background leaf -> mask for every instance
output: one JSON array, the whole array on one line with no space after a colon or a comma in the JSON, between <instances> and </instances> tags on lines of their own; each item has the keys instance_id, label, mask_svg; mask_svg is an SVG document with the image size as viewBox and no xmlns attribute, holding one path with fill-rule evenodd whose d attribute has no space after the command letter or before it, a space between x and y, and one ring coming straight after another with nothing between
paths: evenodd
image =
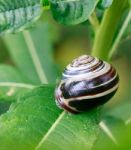
<instances>
[{"instance_id":1,"label":"background leaf","mask_svg":"<svg viewBox=\"0 0 131 150\"><path fill-rule=\"evenodd\" d=\"M131 0L128 0L130 5L131 8Z\"/></svg>"},{"instance_id":2,"label":"background leaf","mask_svg":"<svg viewBox=\"0 0 131 150\"><path fill-rule=\"evenodd\" d=\"M18 72L19 71L14 68L10 66L4 65L0 65L0 102L5 101L14 101L14 97L17 96L18 93L21 93L25 91L27 92L29 88L30 89L33 88L33 85L30 85L28 81L24 78L24 76Z\"/></svg>"},{"instance_id":3,"label":"background leaf","mask_svg":"<svg viewBox=\"0 0 131 150\"><path fill-rule=\"evenodd\" d=\"M53 41L52 36L50 33L51 29L53 32L52 27L45 19L45 22L38 22L37 27L35 27L29 30L30 31L25 31L22 33L18 33L14 35L8 35L4 37L3 38L6 45L7 46L13 61L14 61L19 70L24 74L30 82L35 84L51 82L51 83L55 83L56 78L57 74L56 67L53 61L52 49Z\"/></svg>"},{"instance_id":4,"label":"background leaf","mask_svg":"<svg viewBox=\"0 0 131 150\"><path fill-rule=\"evenodd\" d=\"M120 139L121 137L121 131L126 129L126 127L124 123L121 119L111 116L108 116L108 115L103 118L102 119L99 125L101 129L101 131L98 137L97 138L96 143L94 145L92 150L97 150L106 149L108 150L117 149L121 143Z\"/></svg>"},{"instance_id":5,"label":"background leaf","mask_svg":"<svg viewBox=\"0 0 131 150\"><path fill-rule=\"evenodd\" d=\"M99 4L97 5L101 8L107 8L111 6L113 2L113 0L100 0Z\"/></svg>"},{"instance_id":6,"label":"background leaf","mask_svg":"<svg viewBox=\"0 0 131 150\"><path fill-rule=\"evenodd\" d=\"M71 25L76 24L78 24L87 20L94 10L99 0L69 0L71 1L65 0L60 1L58 0L50 0L50 4L53 15L56 20L57 21L63 24Z\"/></svg>"},{"instance_id":7,"label":"background leaf","mask_svg":"<svg viewBox=\"0 0 131 150\"><path fill-rule=\"evenodd\" d=\"M124 120L122 121L126 123L124 124L129 124L131 121L131 110L130 112L131 102L129 101L125 101L127 102L122 102L121 105L117 106L119 107L112 108L109 112L108 110L107 114L113 116L122 120Z\"/></svg>"},{"instance_id":8,"label":"background leaf","mask_svg":"<svg viewBox=\"0 0 131 150\"><path fill-rule=\"evenodd\" d=\"M37 19L38 19L41 13L41 8L40 1L38 0L14 0L12 3L12 0L1 0L0 3L0 33L6 33L19 31L26 27L31 26L29 25Z\"/></svg>"}]
</instances>

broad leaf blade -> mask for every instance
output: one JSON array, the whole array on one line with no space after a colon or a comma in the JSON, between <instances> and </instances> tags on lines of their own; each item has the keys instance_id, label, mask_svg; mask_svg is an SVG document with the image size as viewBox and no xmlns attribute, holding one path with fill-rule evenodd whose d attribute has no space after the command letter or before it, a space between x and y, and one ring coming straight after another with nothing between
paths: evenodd
<instances>
[{"instance_id":1,"label":"broad leaf blade","mask_svg":"<svg viewBox=\"0 0 131 150\"><path fill-rule=\"evenodd\" d=\"M131 0L127 0L129 1L130 8L131 6Z\"/></svg>"},{"instance_id":2,"label":"broad leaf blade","mask_svg":"<svg viewBox=\"0 0 131 150\"><path fill-rule=\"evenodd\" d=\"M99 132L98 124L99 116L99 110L93 110L93 111L77 115L71 115L61 111L56 105L54 99L54 88L42 86L35 89L24 95L15 103L11 107L8 112L1 116L0 121L0 130L1 128L0 137L0 143L2 150L13 149L35 149L33 148L40 149L52 149L50 148L56 149L60 149L63 144L63 149L77 149L81 147L84 148L91 149L96 139ZM44 143L43 141L43 137L47 137Z\"/></svg>"},{"instance_id":3,"label":"broad leaf blade","mask_svg":"<svg viewBox=\"0 0 131 150\"><path fill-rule=\"evenodd\" d=\"M25 83L29 81L25 80L27 79L23 77L25 76L21 76L23 75L16 69L11 66L7 65L2 64L4 65L2 65L1 63L0 68L0 82L24 82L22 83L26 82Z\"/></svg>"},{"instance_id":4,"label":"broad leaf blade","mask_svg":"<svg viewBox=\"0 0 131 150\"><path fill-rule=\"evenodd\" d=\"M54 17L56 20L57 21L63 24L71 25L78 24L87 20L94 10L99 0L61 0L63 1L57 0L50 0L51 9Z\"/></svg>"},{"instance_id":5,"label":"broad leaf blade","mask_svg":"<svg viewBox=\"0 0 131 150\"><path fill-rule=\"evenodd\" d=\"M121 119L111 116L105 116L101 121L99 125L101 129L101 131L98 137L97 136L97 140L95 144L94 145L92 150L95 150L108 149L106 150L121 148L119 147L121 143L120 139L122 135L121 134L122 132L121 131L126 129L126 127L124 123Z\"/></svg>"},{"instance_id":6,"label":"broad leaf blade","mask_svg":"<svg viewBox=\"0 0 131 150\"><path fill-rule=\"evenodd\" d=\"M26 93L29 89L33 88L33 86L29 84L29 83L19 71L14 68L10 66L4 65L0 65L0 101L10 101L14 100L14 97L19 93L23 93L25 91Z\"/></svg>"},{"instance_id":7,"label":"broad leaf blade","mask_svg":"<svg viewBox=\"0 0 131 150\"><path fill-rule=\"evenodd\" d=\"M130 38L130 35L131 35L131 9L130 12L128 14L126 14L126 16L129 16L128 18L129 18L129 21L126 19L126 22L125 23L127 22L127 26L126 26L126 29L124 30L123 37L122 37L122 40L128 40ZM130 16L129 15L130 15ZM128 21L128 22L127 21Z\"/></svg>"},{"instance_id":8,"label":"broad leaf blade","mask_svg":"<svg viewBox=\"0 0 131 150\"><path fill-rule=\"evenodd\" d=\"M46 87L40 87L26 94L21 98L18 99L20 100L16 103L12 104L8 112L1 116L0 119L0 141L1 149L4 150L10 149L17 150L29 149L27 150L34 149L34 148L42 137L48 130L54 122L58 117L60 110L58 109L53 101L53 94L54 88Z\"/></svg>"},{"instance_id":9,"label":"broad leaf blade","mask_svg":"<svg viewBox=\"0 0 131 150\"><path fill-rule=\"evenodd\" d=\"M5 44L6 44L13 60L22 73L27 77L30 82L35 84L51 82L55 82L57 74L56 72L56 68L53 61L52 50L53 40L52 42L50 31L51 26L49 25L47 21L43 22L40 21L37 25L37 27L35 27L29 30L30 31L25 31L22 33L18 33L14 35L8 35L4 37Z\"/></svg>"},{"instance_id":10,"label":"broad leaf blade","mask_svg":"<svg viewBox=\"0 0 131 150\"><path fill-rule=\"evenodd\" d=\"M107 114L118 118L124 121L126 123L124 124L128 124L131 123L131 110L130 112L131 106L131 102L129 101L130 102L126 101L126 100L125 98L126 104L125 102L121 103L122 104L114 108L112 108L109 112L108 110Z\"/></svg>"},{"instance_id":11,"label":"broad leaf blade","mask_svg":"<svg viewBox=\"0 0 131 150\"><path fill-rule=\"evenodd\" d=\"M79 149L83 150L87 149L90 150L92 147L98 135L99 131L98 122L99 114L99 110L96 109L96 110L91 111L83 114L75 115L68 114L64 112L61 114L57 120L57 121L43 138L36 148L38 150L52 150L52 149L56 150L60 149L65 150L74 150Z\"/></svg>"}]
</instances>

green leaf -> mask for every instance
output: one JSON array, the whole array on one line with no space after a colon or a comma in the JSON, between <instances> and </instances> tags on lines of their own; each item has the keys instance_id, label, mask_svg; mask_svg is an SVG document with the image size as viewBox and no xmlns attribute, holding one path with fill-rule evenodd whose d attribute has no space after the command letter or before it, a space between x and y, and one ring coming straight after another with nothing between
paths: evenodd
<instances>
[{"instance_id":1,"label":"green leaf","mask_svg":"<svg viewBox=\"0 0 131 150\"><path fill-rule=\"evenodd\" d=\"M2 64L4 65L1 64L0 67L0 83L3 82L27 82L27 80L23 77L22 76L20 73L21 72L17 72L19 71L11 66L7 65Z\"/></svg>"},{"instance_id":2,"label":"green leaf","mask_svg":"<svg viewBox=\"0 0 131 150\"><path fill-rule=\"evenodd\" d=\"M5 61L9 60L9 54L7 50L5 45L4 44L3 40L0 38L0 63L4 63Z\"/></svg>"},{"instance_id":3,"label":"green leaf","mask_svg":"<svg viewBox=\"0 0 131 150\"><path fill-rule=\"evenodd\" d=\"M122 135L121 136L121 131L126 129L125 123L120 119L109 115L108 115L103 118L102 119L99 125L101 130L101 131L98 137L97 138L96 143L94 145L92 150L99 150L106 149L108 150L117 149L117 148L121 143L120 139Z\"/></svg>"},{"instance_id":4,"label":"green leaf","mask_svg":"<svg viewBox=\"0 0 131 150\"><path fill-rule=\"evenodd\" d=\"M127 18L125 21L125 22L127 24L122 37L123 40L128 39L130 37L131 34L131 9L130 12L126 14L126 18ZM128 17L128 18L127 17ZM127 20L128 19L128 20Z\"/></svg>"},{"instance_id":5,"label":"green leaf","mask_svg":"<svg viewBox=\"0 0 131 150\"><path fill-rule=\"evenodd\" d=\"M77 115L72 115L65 112L61 112L57 107L54 100L54 88L47 86L43 86L35 89L27 93L21 97L19 97L19 100L11 106L8 112L4 114L0 117L0 141L1 149L4 150L13 149L13 150L17 149L21 150L26 149L30 150L31 149L42 149L47 150L45 149L51 150L60 149L64 150L82 149L91 149L96 139L99 132L98 122L99 120L99 109L92 110L92 111Z\"/></svg>"},{"instance_id":6,"label":"green leaf","mask_svg":"<svg viewBox=\"0 0 131 150\"><path fill-rule=\"evenodd\" d=\"M99 0L61 0L63 1L57 0L50 0L50 4L53 15L56 20L57 21L63 24L70 25L78 24L87 20L90 16L94 10Z\"/></svg>"},{"instance_id":7,"label":"green leaf","mask_svg":"<svg viewBox=\"0 0 131 150\"><path fill-rule=\"evenodd\" d=\"M4 114L0 117L0 141L1 149L3 150L14 149L12 150L34 149L34 148L42 137L48 130L57 118L58 118L60 111L53 102L53 94L54 88L44 87L40 87L24 95L20 98L19 99L17 103L12 104L8 112Z\"/></svg>"},{"instance_id":8,"label":"green leaf","mask_svg":"<svg viewBox=\"0 0 131 150\"><path fill-rule=\"evenodd\" d=\"M40 1L38 0L14 0L12 3L12 0L1 0L0 3L0 33L6 33L19 31L26 27L30 26L32 22L33 22L37 19L38 19L41 13L41 8Z\"/></svg>"},{"instance_id":9,"label":"green leaf","mask_svg":"<svg viewBox=\"0 0 131 150\"><path fill-rule=\"evenodd\" d=\"M49 0L41 0L41 4L42 3L44 8L47 7L49 7Z\"/></svg>"},{"instance_id":10,"label":"green leaf","mask_svg":"<svg viewBox=\"0 0 131 150\"><path fill-rule=\"evenodd\" d=\"M94 145L93 150L99 150L103 149L112 150L117 150L130 149L131 145L130 143L131 119L131 112L130 110L131 102L126 100L126 97L123 102L117 106L113 108L112 108L108 111L101 116L103 116L101 121L99 125L101 129L101 131L99 135L95 144ZM129 98L127 95L127 99ZM101 144L102 143L104 144Z\"/></svg>"},{"instance_id":11,"label":"green leaf","mask_svg":"<svg viewBox=\"0 0 131 150\"><path fill-rule=\"evenodd\" d=\"M7 46L11 56L13 60L22 73L27 77L30 82L31 83L36 84L45 83L49 82L54 83L56 79L57 74L56 70L56 66L54 65L52 52L53 48L52 49L53 43L53 41L50 33L52 26L48 23L49 22L45 20L43 21L38 22L37 27L35 27L27 31L25 31L22 33L18 33L14 35L8 35L4 37L3 38L6 45Z\"/></svg>"},{"instance_id":12,"label":"green leaf","mask_svg":"<svg viewBox=\"0 0 131 150\"><path fill-rule=\"evenodd\" d=\"M18 96L19 93L27 92L30 89L34 87L34 86L29 84L29 83L19 71L14 68L10 66L4 65L0 65L0 102L3 101L13 101L15 96Z\"/></svg>"},{"instance_id":13,"label":"green leaf","mask_svg":"<svg viewBox=\"0 0 131 150\"><path fill-rule=\"evenodd\" d=\"M113 2L113 0L100 0L99 5L98 3L99 8L107 8L111 6Z\"/></svg>"},{"instance_id":14,"label":"green leaf","mask_svg":"<svg viewBox=\"0 0 131 150\"><path fill-rule=\"evenodd\" d=\"M99 111L97 110L93 110L93 111L86 113L85 113L78 115L71 115L64 112L61 114L57 120L48 131L46 134L37 146L37 149L40 150L53 150L51 149L58 150L56 149L69 150L81 149L83 150L87 149L91 149L96 139L99 132L98 121L99 115L98 117Z\"/></svg>"},{"instance_id":15,"label":"green leaf","mask_svg":"<svg viewBox=\"0 0 131 150\"><path fill-rule=\"evenodd\" d=\"M116 52L120 42L121 42L121 39L125 39L129 37L131 32L130 28L131 24L131 10L126 9L128 10L126 11L125 12L121 19L117 30L118 30L114 38L113 44L110 50L109 57L110 58L112 57L115 52Z\"/></svg>"},{"instance_id":16,"label":"green leaf","mask_svg":"<svg viewBox=\"0 0 131 150\"><path fill-rule=\"evenodd\" d=\"M130 8L131 6L131 0L127 0L129 1Z\"/></svg>"},{"instance_id":17,"label":"green leaf","mask_svg":"<svg viewBox=\"0 0 131 150\"><path fill-rule=\"evenodd\" d=\"M114 108L113 108L109 111L106 113L109 115L111 115L120 119L124 121L126 125L127 124L131 123L131 113L130 109L131 103L130 101L125 102L121 103L122 104L118 106ZM126 101L126 98L125 99Z\"/></svg>"}]
</instances>

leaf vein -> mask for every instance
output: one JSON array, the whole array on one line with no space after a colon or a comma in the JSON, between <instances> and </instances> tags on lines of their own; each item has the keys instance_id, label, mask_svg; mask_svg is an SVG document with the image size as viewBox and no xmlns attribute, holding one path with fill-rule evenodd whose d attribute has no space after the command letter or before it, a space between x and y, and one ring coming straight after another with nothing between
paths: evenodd
<instances>
[{"instance_id":1,"label":"leaf vein","mask_svg":"<svg viewBox=\"0 0 131 150\"><path fill-rule=\"evenodd\" d=\"M102 120L99 125L101 128L106 134L113 142L115 145L118 145L118 143L116 139L110 130L107 126Z\"/></svg>"},{"instance_id":2,"label":"leaf vein","mask_svg":"<svg viewBox=\"0 0 131 150\"><path fill-rule=\"evenodd\" d=\"M44 71L41 63L39 59L39 57L37 53L37 51L35 47L31 37L29 31L23 31L23 35L25 39L26 44L27 44L29 52L31 56L36 70L40 80L42 83L46 83L47 85L48 81Z\"/></svg>"},{"instance_id":3,"label":"leaf vein","mask_svg":"<svg viewBox=\"0 0 131 150\"><path fill-rule=\"evenodd\" d=\"M36 150L38 150L42 144L46 141L49 136L53 131L59 123L65 114L64 110L59 116L57 119L48 131L44 136L40 142L38 144L35 149Z\"/></svg>"},{"instance_id":4,"label":"leaf vein","mask_svg":"<svg viewBox=\"0 0 131 150\"><path fill-rule=\"evenodd\" d=\"M6 87L11 87L24 88L32 89L36 86L29 84L22 83L10 82L0 82L0 86L3 87L1 86Z\"/></svg>"}]
</instances>

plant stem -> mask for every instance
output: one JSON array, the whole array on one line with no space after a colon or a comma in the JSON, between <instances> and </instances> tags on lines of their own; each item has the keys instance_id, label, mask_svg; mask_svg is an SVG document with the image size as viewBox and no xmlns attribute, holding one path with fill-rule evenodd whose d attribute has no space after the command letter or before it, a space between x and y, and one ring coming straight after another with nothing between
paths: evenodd
<instances>
[{"instance_id":1,"label":"plant stem","mask_svg":"<svg viewBox=\"0 0 131 150\"><path fill-rule=\"evenodd\" d=\"M108 58L108 56L111 46L111 45L113 41L114 36L116 32L117 26L122 15L127 5L127 0L114 0L114 1L111 7L106 10L103 17L101 24L96 34L94 43L92 53L92 55L102 59L105 60L109 59Z\"/></svg>"},{"instance_id":2,"label":"plant stem","mask_svg":"<svg viewBox=\"0 0 131 150\"><path fill-rule=\"evenodd\" d=\"M99 26L99 21L96 15L96 14L95 10L92 15L89 17L89 21L93 27L95 32L98 30Z\"/></svg>"},{"instance_id":3,"label":"plant stem","mask_svg":"<svg viewBox=\"0 0 131 150\"><path fill-rule=\"evenodd\" d=\"M117 47L126 29L131 19L131 10L129 10L129 12L124 22L118 35L110 51L109 55L109 59L110 59L117 49Z\"/></svg>"}]
</instances>

